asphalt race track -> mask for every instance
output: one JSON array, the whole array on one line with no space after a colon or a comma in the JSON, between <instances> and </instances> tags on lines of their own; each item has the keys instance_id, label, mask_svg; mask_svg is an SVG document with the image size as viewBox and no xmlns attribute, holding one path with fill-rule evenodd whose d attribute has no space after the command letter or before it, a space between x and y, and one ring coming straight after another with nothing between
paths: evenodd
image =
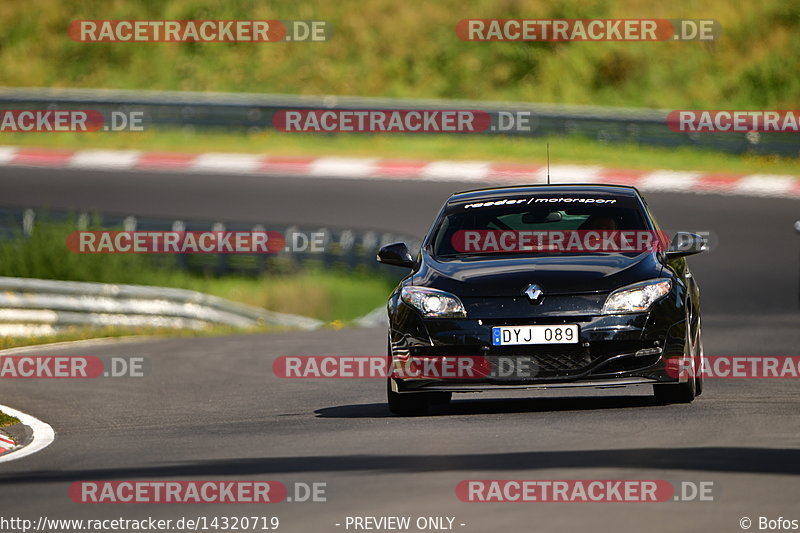
<instances>
[{"instance_id":1,"label":"asphalt race track","mask_svg":"<svg viewBox=\"0 0 800 533\"><path fill-rule=\"evenodd\" d=\"M648 388L577 393L563 392L532 393L528 398L464 396L422 418L395 418L384 408L384 382L377 380L282 380L272 376L271 363L279 355L377 355L385 352L385 332L381 328L223 337L149 340L47 349L47 354L145 357L150 372L143 378L80 380L4 380L1 401L50 423L58 434L55 443L35 455L0 465L0 499L4 516L68 518L239 516L279 516L283 532L343 531L346 516L454 516L457 532L508 531L740 531L739 518L750 517L756 531L759 517L799 519L800 434L798 381L789 379L709 380L703 396L690 405L656 406ZM84 209L142 215L371 228L422 234L448 193L476 185L397 180L367 181L231 175L73 171L2 167L0 171L0 205ZM650 193L647 198L664 229L711 231L713 250L688 259L702 290L706 355L798 355L798 259L800 240L792 225L800 216L796 200L707 195ZM327 483L327 503L282 503L269 506L91 505L71 502L66 489L74 480L172 480L237 479ZM714 483L714 502L468 504L456 499L455 484L464 479L574 479L656 479Z\"/></svg>"}]
</instances>

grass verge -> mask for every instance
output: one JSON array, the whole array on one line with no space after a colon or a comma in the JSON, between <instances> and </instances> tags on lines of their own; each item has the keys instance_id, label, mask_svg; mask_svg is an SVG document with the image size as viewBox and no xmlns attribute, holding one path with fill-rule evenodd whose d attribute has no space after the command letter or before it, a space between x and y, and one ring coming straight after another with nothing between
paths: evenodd
<instances>
[{"instance_id":1,"label":"grass verge","mask_svg":"<svg viewBox=\"0 0 800 533\"><path fill-rule=\"evenodd\" d=\"M5 427L20 423L20 420L16 417L6 414L0 411L0 427Z\"/></svg>"},{"instance_id":2,"label":"grass verge","mask_svg":"<svg viewBox=\"0 0 800 533\"><path fill-rule=\"evenodd\" d=\"M463 1L399 2L392 0L317 2L230 0L183 0L136 2L92 0L30 0L0 3L0 77L5 85L247 92L449 98L657 107L677 109L793 109L800 98L800 20L797 2L774 0L732 3L724 0L645 2L638 0L585 1L475 0L466 9ZM514 19L613 19L660 18L715 19L723 29L719 40L700 42L465 42L456 35L455 24L464 17ZM333 30L327 42L241 43L87 43L71 41L66 34L70 21L85 19L168 20L325 20Z\"/></svg>"}]
</instances>

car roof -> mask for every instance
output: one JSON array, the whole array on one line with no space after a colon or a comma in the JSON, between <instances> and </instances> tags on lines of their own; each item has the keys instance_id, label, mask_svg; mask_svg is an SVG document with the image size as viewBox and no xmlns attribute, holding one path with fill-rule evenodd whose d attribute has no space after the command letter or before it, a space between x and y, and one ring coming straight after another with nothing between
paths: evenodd
<instances>
[{"instance_id":1,"label":"car roof","mask_svg":"<svg viewBox=\"0 0 800 533\"><path fill-rule=\"evenodd\" d=\"M543 184L541 185L527 185L484 188L458 192L454 194L448 199L448 203L489 198L500 198L524 194L561 193L602 194L606 195L611 194L618 196L637 197L642 198L635 187L620 185L576 184Z\"/></svg>"}]
</instances>

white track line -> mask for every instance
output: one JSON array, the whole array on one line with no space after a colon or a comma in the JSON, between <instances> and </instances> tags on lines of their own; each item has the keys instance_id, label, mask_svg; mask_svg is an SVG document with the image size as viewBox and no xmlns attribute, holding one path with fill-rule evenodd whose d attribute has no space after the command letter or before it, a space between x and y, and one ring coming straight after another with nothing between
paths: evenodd
<instances>
[{"instance_id":1,"label":"white track line","mask_svg":"<svg viewBox=\"0 0 800 533\"><path fill-rule=\"evenodd\" d=\"M75 153L67 165L69 168L108 169L133 169L141 157L141 152L137 151L109 150L83 150Z\"/></svg>"},{"instance_id":2,"label":"white track line","mask_svg":"<svg viewBox=\"0 0 800 533\"><path fill-rule=\"evenodd\" d=\"M434 181L482 181L486 179L489 174L490 168L490 162L468 161L433 161L422 168L421 177L422 179Z\"/></svg>"},{"instance_id":3,"label":"white track line","mask_svg":"<svg viewBox=\"0 0 800 533\"><path fill-rule=\"evenodd\" d=\"M250 174L256 172L262 163L262 157L257 155L247 154L221 153L206 153L198 155L186 168L179 170L192 170L204 172L222 172Z\"/></svg>"},{"instance_id":4,"label":"white track line","mask_svg":"<svg viewBox=\"0 0 800 533\"><path fill-rule=\"evenodd\" d=\"M346 158L342 157L324 157L314 160L310 165L309 175L316 177L323 177L327 176L336 177L348 177L361 178L369 176L374 172L375 164L378 160L374 159Z\"/></svg>"},{"instance_id":5,"label":"white track line","mask_svg":"<svg viewBox=\"0 0 800 533\"><path fill-rule=\"evenodd\" d=\"M8 164L12 160L15 155L17 151L17 147L4 146L0 146L0 164Z\"/></svg>"},{"instance_id":6,"label":"white track line","mask_svg":"<svg viewBox=\"0 0 800 533\"><path fill-rule=\"evenodd\" d=\"M29 426L33 432L33 439L31 443L17 451L7 452L0 456L0 463L7 462L19 459L37 452L49 446L55 440L55 433L52 427L48 424L32 416L7 406L0 404L0 411L17 418L24 424Z\"/></svg>"}]
</instances>

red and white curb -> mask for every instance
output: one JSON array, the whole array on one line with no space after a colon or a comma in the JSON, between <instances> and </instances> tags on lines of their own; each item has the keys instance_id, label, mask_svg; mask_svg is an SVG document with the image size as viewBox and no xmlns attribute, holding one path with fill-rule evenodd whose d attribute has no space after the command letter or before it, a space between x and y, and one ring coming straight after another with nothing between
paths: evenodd
<instances>
[{"instance_id":1,"label":"red and white curb","mask_svg":"<svg viewBox=\"0 0 800 533\"><path fill-rule=\"evenodd\" d=\"M288 157L225 153L194 154L109 150L84 150L76 151L0 146L0 165L101 170L168 171L204 173L228 173L258 175L289 175L297 177L359 179L400 179L447 182L473 182L503 184L533 184L546 182L546 168L542 165L499 163L476 161L431 161L333 157ZM630 170L580 165L552 165L550 169L551 183L579 183L632 185L643 191L671 192L716 193L751 196L800 198L800 181L794 175L760 174L738 174L659 170Z\"/></svg>"},{"instance_id":2,"label":"red and white curb","mask_svg":"<svg viewBox=\"0 0 800 533\"><path fill-rule=\"evenodd\" d=\"M12 449L16 446L15 442L3 434L0 434L0 455L1 455Z\"/></svg>"},{"instance_id":3,"label":"red and white curb","mask_svg":"<svg viewBox=\"0 0 800 533\"><path fill-rule=\"evenodd\" d=\"M48 424L32 416L5 405L0 405L0 410L6 414L18 418L20 422L30 427L32 431L32 437L30 443L21 447L16 447L12 441L9 447L7 441L3 446L2 455L0 455L0 463L16 460L25 457L42 450L51 444L55 438L55 433L52 427ZM9 440L2 436L0 437L4 441Z\"/></svg>"}]
</instances>

